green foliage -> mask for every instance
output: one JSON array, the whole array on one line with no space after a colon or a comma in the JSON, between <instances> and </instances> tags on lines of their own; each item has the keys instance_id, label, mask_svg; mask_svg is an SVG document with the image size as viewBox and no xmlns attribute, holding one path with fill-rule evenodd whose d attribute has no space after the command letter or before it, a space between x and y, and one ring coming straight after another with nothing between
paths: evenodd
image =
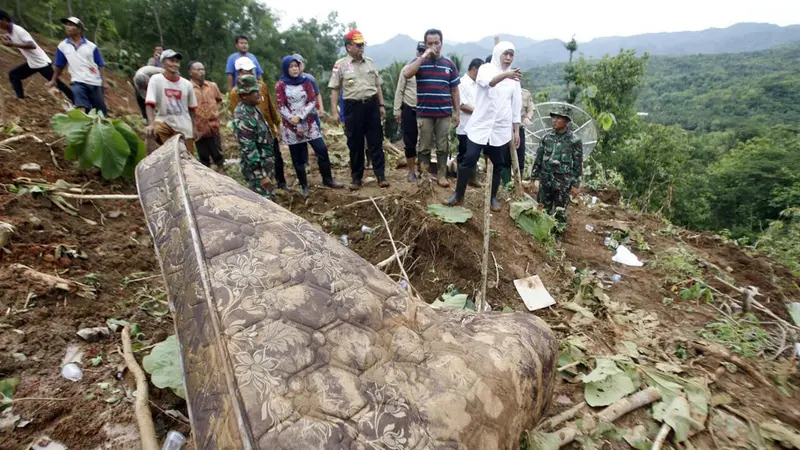
<instances>
[{"instance_id":1,"label":"green foliage","mask_svg":"<svg viewBox=\"0 0 800 450\"><path fill-rule=\"evenodd\" d=\"M388 66L380 70L382 86L382 91L387 114L387 119L384 124L384 134L388 139L393 140L399 137L400 129L393 116L393 109L395 101L402 102L403 98L395 99L394 97L400 77L403 77L402 71L405 66L402 62L396 61Z\"/></svg>"},{"instance_id":2,"label":"green foliage","mask_svg":"<svg viewBox=\"0 0 800 450\"><path fill-rule=\"evenodd\" d=\"M698 282L689 282L681 291L680 296L682 300L703 300L707 302L713 302L713 295L711 290L704 283Z\"/></svg>"},{"instance_id":3,"label":"green foliage","mask_svg":"<svg viewBox=\"0 0 800 450\"><path fill-rule=\"evenodd\" d=\"M52 118L51 123L53 130L67 138L67 144L65 150L65 158L69 160L78 160L82 168L96 167L100 169L103 177L107 179L114 179L122 176L133 179L135 166L146 156L145 144L127 124L119 119L107 119L100 113L93 110L88 114L77 108L69 111L65 114L57 114Z\"/></svg>"},{"instance_id":4,"label":"green foliage","mask_svg":"<svg viewBox=\"0 0 800 450\"><path fill-rule=\"evenodd\" d=\"M678 247L673 247L657 254L655 258L649 263L650 266L661 270L667 276L667 280L672 283L678 283L686 280L700 277L701 273L698 267L699 258L693 253L682 246Z\"/></svg>"},{"instance_id":5,"label":"green foliage","mask_svg":"<svg viewBox=\"0 0 800 450\"><path fill-rule=\"evenodd\" d=\"M169 388L177 395L185 399L186 395L184 387L183 376L183 371L181 365L181 356L178 350L178 343L175 335L171 335L165 340L157 344L153 349L150 354L144 357L142 361L143 368L147 373L151 374L151 381L157 387L163 389Z\"/></svg>"},{"instance_id":6,"label":"green foliage","mask_svg":"<svg viewBox=\"0 0 800 450\"><path fill-rule=\"evenodd\" d=\"M635 391L636 387L628 373L618 367L616 362L608 358L596 358L596 368L590 373L583 376L585 402L593 407L607 406Z\"/></svg>"},{"instance_id":7,"label":"green foliage","mask_svg":"<svg viewBox=\"0 0 800 450\"><path fill-rule=\"evenodd\" d=\"M760 321L753 315L749 313L741 316L727 317L722 317L719 321L710 323L703 329L697 331L698 335L707 339L715 340L731 350L745 357L756 357L760 352L768 344L769 336L760 326Z\"/></svg>"},{"instance_id":8,"label":"green foliage","mask_svg":"<svg viewBox=\"0 0 800 450\"><path fill-rule=\"evenodd\" d=\"M544 211L538 211L538 204L531 199L510 203L510 216L516 223L519 228L532 235L539 242L545 244L553 241L553 231L556 227L557 223L555 219Z\"/></svg>"},{"instance_id":9,"label":"green foliage","mask_svg":"<svg viewBox=\"0 0 800 450\"><path fill-rule=\"evenodd\" d=\"M459 206L452 207L439 204L430 204L427 208L429 214L433 215L448 223L464 223L472 217L472 211L466 208Z\"/></svg>"}]
</instances>

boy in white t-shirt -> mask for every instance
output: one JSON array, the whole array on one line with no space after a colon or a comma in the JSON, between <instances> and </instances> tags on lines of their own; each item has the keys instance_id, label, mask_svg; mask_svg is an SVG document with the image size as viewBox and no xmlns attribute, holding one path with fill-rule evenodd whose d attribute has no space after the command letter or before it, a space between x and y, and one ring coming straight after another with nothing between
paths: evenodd
<instances>
[{"instance_id":1,"label":"boy in white t-shirt","mask_svg":"<svg viewBox=\"0 0 800 450\"><path fill-rule=\"evenodd\" d=\"M9 78L17 98L24 99L23 81L37 72L50 81L54 73L51 64L51 60L48 56L38 45L26 30L13 22L11 16L4 10L0 10L0 38L4 46L17 48L25 58L26 62L10 71ZM65 94L69 100L73 103L73 95L71 89L64 83L58 80L57 85L59 90Z\"/></svg>"},{"instance_id":2,"label":"boy in white t-shirt","mask_svg":"<svg viewBox=\"0 0 800 450\"><path fill-rule=\"evenodd\" d=\"M194 138L195 134L194 115L197 105L197 101L192 84L189 80L181 77L179 72L182 55L170 49L162 51L161 60L165 73L152 75L148 84L146 98L147 120L149 125L145 127L145 133L149 136L156 136L158 143L162 145L171 137L177 134L182 134L186 141L187 151L194 153Z\"/></svg>"}]
</instances>

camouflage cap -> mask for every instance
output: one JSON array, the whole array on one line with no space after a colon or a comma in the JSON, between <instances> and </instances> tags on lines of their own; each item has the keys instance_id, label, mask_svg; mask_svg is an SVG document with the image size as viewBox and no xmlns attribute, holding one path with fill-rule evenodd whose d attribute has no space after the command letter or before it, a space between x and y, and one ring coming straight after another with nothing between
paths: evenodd
<instances>
[{"instance_id":1,"label":"camouflage cap","mask_svg":"<svg viewBox=\"0 0 800 450\"><path fill-rule=\"evenodd\" d=\"M552 117L557 116L563 117L569 120L570 121L572 121L572 109L568 106L559 106L556 110L552 111L549 115Z\"/></svg>"},{"instance_id":2,"label":"camouflage cap","mask_svg":"<svg viewBox=\"0 0 800 450\"><path fill-rule=\"evenodd\" d=\"M259 91L259 86L257 80L254 75L243 75L237 78L237 89L240 94L246 94Z\"/></svg>"}]
</instances>

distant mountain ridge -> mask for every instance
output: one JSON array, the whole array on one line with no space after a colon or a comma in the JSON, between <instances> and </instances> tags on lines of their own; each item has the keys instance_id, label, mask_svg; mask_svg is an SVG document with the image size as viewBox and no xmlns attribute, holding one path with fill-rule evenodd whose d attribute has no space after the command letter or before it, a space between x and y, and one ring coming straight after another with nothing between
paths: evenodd
<instances>
[{"instance_id":1,"label":"distant mountain ridge","mask_svg":"<svg viewBox=\"0 0 800 450\"><path fill-rule=\"evenodd\" d=\"M765 50L775 46L800 40L800 25L781 26L762 23L739 23L726 28L712 28L700 31L656 33L644 34L626 37L607 37L597 38L587 42L579 42L579 52L588 58L599 58L606 54L616 54L621 48L634 49L639 53L647 52L656 55L673 55L735 53ZM501 39L513 41L517 49L516 65L524 69L542 65L566 61L569 57L562 40L554 39L538 41L526 37L509 35L500 35ZM394 37L384 43L368 47L367 53L381 68L395 61L407 61L413 58L417 40L402 34ZM474 42L449 44L445 39L443 51L447 55L453 53L461 55L466 63L473 58L484 58L491 53L493 45L493 35Z\"/></svg>"}]
</instances>

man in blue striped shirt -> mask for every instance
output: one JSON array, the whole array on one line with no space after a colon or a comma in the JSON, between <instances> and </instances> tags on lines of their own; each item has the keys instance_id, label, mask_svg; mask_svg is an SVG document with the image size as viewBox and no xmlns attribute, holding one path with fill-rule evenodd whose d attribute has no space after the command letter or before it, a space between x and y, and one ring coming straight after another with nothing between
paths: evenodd
<instances>
[{"instance_id":1,"label":"man in blue striped shirt","mask_svg":"<svg viewBox=\"0 0 800 450\"><path fill-rule=\"evenodd\" d=\"M430 172L431 156L432 147L436 146L438 184L443 187L449 186L446 176L446 166L449 155L449 137L451 124L457 127L459 123L459 115L452 112L460 109L460 100L458 86L460 82L458 70L454 63L446 57L441 56L443 38L441 30L431 29L425 32L424 40L426 48L424 54L407 65L403 72L406 78L416 77L417 87L417 118L419 126L419 161L421 173Z\"/></svg>"}]
</instances>

